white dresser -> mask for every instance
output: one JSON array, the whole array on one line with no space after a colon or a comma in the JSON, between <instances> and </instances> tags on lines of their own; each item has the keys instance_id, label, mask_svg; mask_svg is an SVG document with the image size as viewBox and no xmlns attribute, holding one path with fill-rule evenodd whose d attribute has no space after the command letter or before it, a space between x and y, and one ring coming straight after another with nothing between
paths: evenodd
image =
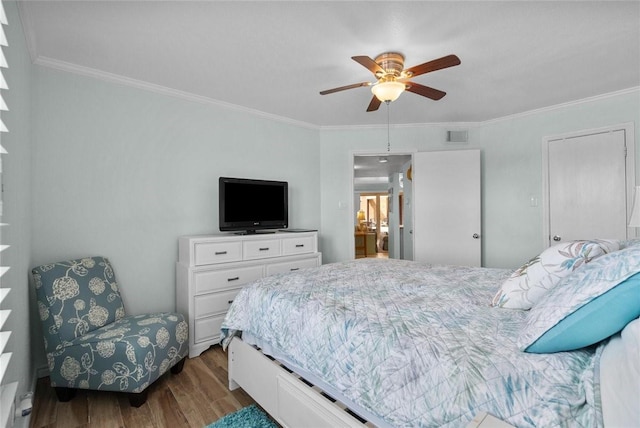
<instances>
[{"instance_id":1,"label":"white dresser","mask_svg":"<svg viewBox=\"0 0 640 428\"><path fill-rule=\"evenodd\" d=\"M317 232L279 232L274 234L239 235L229 234L186 236L179 238L179 254L176 269L176 289L177 311L185 315L189 322L189 358L195 357L214 344L218 343L220 338L220 328L227 311L235 296L244 285L265 276L321 265L321 255L318 251L317 240Z\"/></svg>"}]
</instances>

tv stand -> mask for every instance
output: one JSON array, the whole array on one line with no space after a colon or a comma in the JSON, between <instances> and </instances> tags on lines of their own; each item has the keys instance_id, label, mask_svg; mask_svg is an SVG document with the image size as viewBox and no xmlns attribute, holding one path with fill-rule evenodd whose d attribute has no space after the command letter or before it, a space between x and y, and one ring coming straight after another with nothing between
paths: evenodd
<instances>
[{"instance_id":1,"label":"tv stand","mask_svg":"<svg viewBox=\"0 0 640 428\"><path fill-rule=\"evenodd\" d=\"M220 327L233 300L242 287L265 276L319 266L321 262L321 254L318 250L317 232L297 233L280 233L271 231L266 234L261 230L259 233L240 236L232 234L185 236L179 238L178 259L176 266L176 308L189 320L189 358L195 357L214 344L218 344L220 337Z\"/></svg>"}]
</instances>

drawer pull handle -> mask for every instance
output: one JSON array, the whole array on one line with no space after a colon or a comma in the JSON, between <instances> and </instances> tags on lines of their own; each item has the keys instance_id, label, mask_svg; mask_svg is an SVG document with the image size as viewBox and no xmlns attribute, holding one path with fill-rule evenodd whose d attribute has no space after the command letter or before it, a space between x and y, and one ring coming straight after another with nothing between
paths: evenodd
<instances>
[{"instance_id":1,"label":"drawer pull handle","mask_svg":"<svg viewBox=\"0 0 640 428\"><path fill-rule=\"evenodd\" d=\"M214 253L216 254L214 255L223 255L227 254L227 251L219 251Z\"/></svg>"},{"instance_id":2,"label":"drawer pull handle","mask_svg":"<svg viewBox=\"0 0 640 428\"><path fill-rule=\"evenodd\" d=\"M301 268L291 268L290 271L296 271L300 269Z\"/></svg>"},{"instance_id":3,"label":"drawer pull handle","mask_svg":"<svg viewBox=\"0 0 640 428\"><path fill-rule=\"evenodd\" d=\"M304 244L296 244L296 248L299 248L304 247Z\"/></svg>"},{"instance_id":4,"label":"drawer pull handle","mask_svg":"<svg viewBox=\"0 0 640 428\"><path fill-rule=\"evenodd\" d=\"M239 280L239 277L231 277L233 278L228 278L227 280L228 282L235 281Z\"/></svg>"},{"instance_id":5,"label":"drawer pull handle","mask_svg":"<svg viewBox=\"0 0 640 428\"><path fill-rule=\"evenodd\" d=\"M233 300L229 300L228 303L228 304L232 304L233 302Z\"/></svg>"},{"instance_id":6,"label":"drawer pull handle","mask_svg":"<svg viewBox=\"0 0 640 428\"><path fill-rule=\"evenodd\" d=\"M269 249L269 247L263 247L258 249L260 250L258 251L268 251Z\"/></svg>"}]
</instances>

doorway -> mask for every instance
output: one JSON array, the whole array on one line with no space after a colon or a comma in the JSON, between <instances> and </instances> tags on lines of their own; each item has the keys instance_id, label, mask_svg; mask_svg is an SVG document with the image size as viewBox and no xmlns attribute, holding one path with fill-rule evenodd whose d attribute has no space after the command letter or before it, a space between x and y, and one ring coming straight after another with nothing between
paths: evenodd
<instances>
[{"instance_id":1,"label":"doorway","mask_svg":"<svg viewBox=\"0 0 640 428\"><path fill-rule=\"evenodd\" d=\"M357 216L357 226L355 234L355 254L356 258L367 257L388 258L389 248L389 202L393 196L391 192L376 192L374 193L360 193ZM402 216L400 216L400 224L402 227Z\"/></svg>"},{"instance_id":2,"label":"doorway","mask_svg":"<svg viewBox=\"0 0 640 428\"><path fill-rule=\"evenodd\" d=\"M402 230L406 216L403 210L403 198L405 182L404 178L406 166L411 164L412 154L376 154L353 154L353 222L354 230L352 243L354 258L369 257L402 259L404 255L402 249Z\"/></svg>"}]
</instances>

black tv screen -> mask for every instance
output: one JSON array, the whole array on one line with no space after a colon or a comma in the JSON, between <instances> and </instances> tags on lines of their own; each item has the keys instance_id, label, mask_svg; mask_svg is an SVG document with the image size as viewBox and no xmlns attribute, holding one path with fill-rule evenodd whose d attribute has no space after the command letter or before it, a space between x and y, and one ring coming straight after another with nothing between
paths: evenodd
<instances>
[{"instance_id":1,"label":"black tv screen","mask_svg":"<svg viewBox=\"0 0 640 428\"><path fill-rule=\"evenodd\" d=\"M261 180L255 179L219 177L219 231L239 231L245 233L254 233L258 230L288 228L288 183L284 181Z\"/></svg>"}]
</instances>

